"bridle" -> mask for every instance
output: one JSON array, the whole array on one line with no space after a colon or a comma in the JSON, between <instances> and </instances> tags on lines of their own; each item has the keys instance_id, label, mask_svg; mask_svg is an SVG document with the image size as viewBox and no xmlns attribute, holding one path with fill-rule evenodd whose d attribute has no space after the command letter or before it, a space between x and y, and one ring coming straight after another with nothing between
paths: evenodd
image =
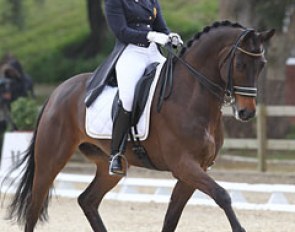
<instances>
[{"instance_id":1,"label":"bridle","mask_svg":"<svg viewBox=\"0 0 295 232\"><path fill-rule=\"evenodd\" d=\"M245 50L240 47L242 41L248 33L254 31L250 29L246 29L239 35L234 44L231 48L228 54L225 59L225 63L229 62L228 63L227 74L227 79L226 88L212 81L176 54L173 50L171 44L166 47L169 53L174 57L182 64L192 73L194 77L198 79L201 84L205 87L224 104L231 105L234 101L233 95L238 95L252 97L257 97L257 88L255 87L239 86L233 85L233 64L235 56L237 50L249 56L254 57L259 57L264 55L264 50L257 53L253 53ZM173 87L170 85L171 89Z\"/></svg>"},{"instance_id":2,"label":"bridle","mask_svg":"<svg viewBox=\"0 0 295 232\"><path fill-rule=\"evenodd\" d=\"M249 56L254 57L259 57L264 55L264 50L263 50L258 53L253 53L245 50L240 47L240 45L242 41L248 33L253 32L253 30L251 30L247 29L242 32L237 39L230 51L228 57L229 61L227 73L227 83L225 92L224 99L225 104L231 104L233 101L233 97L232 97L234 94L244 96L252 97L256 97L257 95L257 88L255 87L237 86L233 86L233 76L232 78L233 72L233 63L236 52L238 50L243 53Z\"/></svg>"}]
</instances>

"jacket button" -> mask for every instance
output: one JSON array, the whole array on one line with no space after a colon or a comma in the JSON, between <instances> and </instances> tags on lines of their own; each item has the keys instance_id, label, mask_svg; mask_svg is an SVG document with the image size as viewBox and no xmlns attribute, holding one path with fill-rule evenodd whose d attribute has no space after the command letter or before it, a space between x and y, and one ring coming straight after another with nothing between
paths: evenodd
<instances>
[{"instance_id":1,"label":"jacket button","mask_svg":"<svg viewBox=\"0 0 295 232\"><path fill-rule=\"evenodd\" d=\"M148 25L146 26L149 28L152 26Z\"/></svg>"}]
</instances>

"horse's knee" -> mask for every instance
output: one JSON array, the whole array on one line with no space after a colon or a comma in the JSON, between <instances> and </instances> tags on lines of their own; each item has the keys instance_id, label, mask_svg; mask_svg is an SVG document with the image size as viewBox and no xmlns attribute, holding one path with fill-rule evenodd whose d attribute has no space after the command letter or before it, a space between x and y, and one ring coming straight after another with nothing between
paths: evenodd
<instances>
[{"instance_id":1,"label":"horse's knee","mask_svg":"<svg viewBox=\"0 0 295 232\"><path fill-rule=\"evenodd\" d=\"M224 206L231 205L231 198L227 191L223 188L222 187L218 187L216 190L215 196L214 199L216 203L217 204L221 207L223 208Z\"/></svg>"},{"instance_id":2,"label":"horse's knee","mask_svg":"<svg viewBox=\"0 0 295 232\"><path fill-rule=\"evenodd\" d=\"M83 195L85 194L81 194L78 198L77 200L79 205L83 210L84 212L87 208L88 204L87 198Z\"/></svg>"}]
</instances>

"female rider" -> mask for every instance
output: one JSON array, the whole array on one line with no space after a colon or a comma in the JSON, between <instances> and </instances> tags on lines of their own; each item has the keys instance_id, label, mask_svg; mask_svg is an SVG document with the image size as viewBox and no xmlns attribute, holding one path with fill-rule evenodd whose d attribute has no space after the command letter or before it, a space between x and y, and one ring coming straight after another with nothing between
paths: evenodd
<instances>
[{"instance_id":1,"label":"female rider","mask_svg":"<svg viewBox=\"0 0 295 232\"><path fill-rule=\"evenodd\" d=\"M163 18L158 0L105 0L105 11L108 24L119 43L123 43L125 47L119 58L115 67L118 85L119 93L118 112L114 118L112 135L111 150L111 157L109 171L110 175L125 175L122 165L122 161L123 149L120 148L122 143L127 139L130 126L130 118L133 102L133 98L135 87L138 81L142 76L146 67L150 64L156 62L163 62L164 58L161 54L156 44L164 46L167 42L172 41L175 46L183 43L179 35L175 33L170 32Z\"/></svg>"}]
</instances>

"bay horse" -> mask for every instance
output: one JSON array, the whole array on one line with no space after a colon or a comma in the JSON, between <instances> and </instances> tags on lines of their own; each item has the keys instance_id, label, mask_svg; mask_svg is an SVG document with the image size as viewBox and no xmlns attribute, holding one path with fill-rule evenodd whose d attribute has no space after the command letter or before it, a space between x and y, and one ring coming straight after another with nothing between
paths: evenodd
<instances>
[{"instance_id":1,"label":"bay horse","mask_svg":"<svg viewBox=\"0 0 295 232\"><path fill-rule=\"evenodd\" d=\"M235 117L239 120L246 121L255 116L257 85L257 79L266 61L264 56L263 43L269 40L274 34L274 30L259 32L252 29L248 29L236 23L226 21L213 24L194 36L181 51L175 59L173 72L174 82L170 97L164 101L160 112L157 111L157 101L160 91L158 86L152 105L149 137L142 143L148 153L149 158L158 171L169 171L177 179L165 217L162 232L171 232L175 230L185 205L196 189L210 196L224 211L228 219L233 232L244 232L245 230L239 222L231 205L231 199L226 190L215 182L206 172L208 167L212 165L223 143L222 115L221 110L225 99L232 105ZM96 164L96 174L93 180L87 188L78 198L78 202L90 224L94 232L103 232L107 231L98 210L104 196L108 192L119 182L122 177L108 175L110 147L110 141L93 139L86 135L85 128L85 97L86 85L92 74L81 74L67 80L56 88L45 104L39 117L32 141L24 158L26 165L16 192L9 208L10 217L25 225L24 232L32 232L38 220L46 220L48 203L50 196L50 190L57 175L67 163L77 148L90 160ZM141 167L145 166L132 151L132 146L128 142L125 154L129 162L127 170L130 164Z\"/></svg>"}]
</instances>

